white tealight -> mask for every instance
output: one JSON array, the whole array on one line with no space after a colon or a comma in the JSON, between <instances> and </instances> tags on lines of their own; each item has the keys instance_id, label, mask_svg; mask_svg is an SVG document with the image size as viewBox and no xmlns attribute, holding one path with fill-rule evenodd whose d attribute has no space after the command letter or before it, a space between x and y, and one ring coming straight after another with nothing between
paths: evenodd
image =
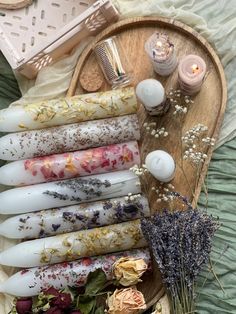
<instances>
[{"instance_id":1,"label":"white tealight","mask_svg":"<svg viewBox=\"0 0 236 314\"><path fill-rule=\"evenodd\" d=\"M164 151L160 150L156 150L148 154L145 161L146 166L149 172L158 180L162 182L169 182L174 178L175 172L175 164L174 160L171 155Z\"/></svg>"},{"instance_id":2,"label":"white tealight","mask_svg":"<svg viewBox=\"0 0 236 314\"><path fill-rule=\"evenodd\" d=\"M168 109L168 105L166 101L165 90L161 83L157 80L153 79L147 79L142 81L137 85L136 89L136 93L137 97L139 100L145 107L149 114L154 115L159 115L165 113Z\"/></svg>"}]
</instances>

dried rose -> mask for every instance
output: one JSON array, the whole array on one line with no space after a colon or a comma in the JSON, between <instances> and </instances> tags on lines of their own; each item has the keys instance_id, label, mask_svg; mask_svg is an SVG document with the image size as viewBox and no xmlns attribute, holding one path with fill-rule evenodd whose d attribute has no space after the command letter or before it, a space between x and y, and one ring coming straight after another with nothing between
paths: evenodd
<instances>
[{"instance_id":1,"label":"dried rose","mask_svg":"<svg viewBox=\"0 0 236 314\"><path fill-rule=\"evenodd\" d=\"M54 306L56 306L61 309L66 309L70 307L72 303L72 299L70 294L64 293L59 293L59 295L53 299L52 298L51 304Z\"/></svg>"},{"instance_id":2,"label":"dried rose","mask_svg":"<svg viewBox=\"0 0 236 314\"><path fill-rule=\"evenodd\" d=\"M49 309L44 313L47 314L63 314L63 311L60 309L56 307L53 307Z\"/></svg>"},{"instance_id":3,"label":"dried rose","mask_svg":"<svg viewBox=\"0 0 236 314\"><path fill-rule=\"evenodd\" d=\"M121 284L124 286L128 286L137 284L140 280L140 278L147 269L149 267L143 259L137 259L129 257L123 257L118 260L113 266L113 272L116 278L119 282Z\"/></svg>"},{"instance_id":4,"label":"dried rose","mask_svg":"<svg viewBox=\"0 0 236 314\"><path fill-rule=\"evenodd\" d=\"M22 299L18 299L16 303L16 310L18 314L25 314L30 312L32 308L32 305L33 303L31 298L20 298Z\"/></svg>"},{"instance_id":5,"label":"dried rose","mask_svg":"<svg viewBox=\"0 0 236 314\"><path fill-rule=\"evenodd\" d=\"M125 288L127 289L115 290L115 291L112 295L108 297L107 302L108 308L108 313L111 314L134 314L138 313L142 309L146 309L146 306L143 294L141 292L134 288Z\"/></svg>"},{"instance_id":6,"label":"dried rose","mask_svg":"<svg viewBox=\"0 0 236 314\"><path fill-rule=\"evenodd\" d=\"M60 293L58 290L53 287L51 287L46 290L42 292L46 295L50 295L55 296L55 297L59 295Z\"/></svg>"},{"instance_id":7,"label":"dried rose","mask_svg":"<svg viewBox=\"0 0 236 314\"><path fill-rule=\"evenodd\" d=\"M73 310L69 313L72 314L82 314L82 312L78 310Z\"/></svg>"}]
</instances>

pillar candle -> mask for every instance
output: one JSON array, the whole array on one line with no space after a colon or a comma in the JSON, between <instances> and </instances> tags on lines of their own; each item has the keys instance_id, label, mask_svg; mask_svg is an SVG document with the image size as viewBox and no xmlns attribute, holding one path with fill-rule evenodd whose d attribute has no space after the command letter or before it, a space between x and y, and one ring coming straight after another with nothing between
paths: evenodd
<instances>
[{"instance_id":1,"label":"pillar candle","mask_svg":"<svg viewBox=\"0 0 236 314\"><path fill-rule=\"evenodd\" d=\"M136 249L134 250L100 256L94 257L86 257L74 262L67 262L46 266L37 267L25 269L16 273L4 282L0 284L0 293L7 293L19 297L25 297L34 296L47 289L53 287L59 290L63 289L69 286L72 287L80 287L85 285L90 272L93 272L97 269L102 269L106 276L107 281L114 280L113 267L114 263L123 257L128 257L138 259L143 259L150 268L151 264L151 257L148 249Z\"/></svg>"},{"instance_id":2,"label":"pillar candle","mask_svg":"<svg viewBox=\"0 0 236 314\"><path fill-rule=\"evenodd\" d=\"M28 104L20 106L14 106L0 111L0 132L14 132L32 129L38 129L67 124L85 121L136 113L137 109L137 101L135 95L134 88L133 87L111 91L80 95L69 98L65 98L43 101L38 103Z\"/></svg>"},{"instance_id":3,"label":"pillar candle","mask_svg":"<svg viewBox=\"0 0 236 314\"><path fill-rule=\"evenodd\" d=\"M104 146L106 145L120 143L132 140L138 140L140 137L140 133L137 115L133 115L83 122L77 124L73 124L46 129L29 131L9 134L0 138L0 159L7 160L16 160L67 152L93 147Z\"/></svg>"},{"instance_id":4,"label":"pillar candle","mask_svg":"<svg viewBox=\"0 0 236 314\"><path fill-rule=\"evenodd\" d=\"M133 195L131 199L127 197L121 197L103 201L91 202L84 204L70 206L37 212L14 216L5 220L0 226L0 234L8 238L23 239L27 239L38 238L87 229L108 225L150 216L150 211L148 201L145 197L139 194L137 195Z\"/></svg>"},{"instance_id":5,"label":"pillar candle","mask_svg":"<svg viewBox=\"0 0 236 314\"><path fill-rule=\"evenodd\" d=\"M138 145L137 141L127 142L128 143L117 144L75 152L54 155L24 160L21 160L6 164L6 165L0 168L0 183L6 185L14 185L14 186L35 184L38 183L54 181L62 179L67 179L80 176L87 176L93 174L105 173L113 171L124 170L130 169L135 164L140 164L140 157Z\"/></svg>"},{"instance_id":6,"label":"pillar candle","mask_svg":"<svg viewBox=\"0 0 236 314\"><path fill-rule=\"evenodd\" d=\"M140 193L140 186L138 186L139 180L137 176L127 169L126 171L119 171L106 174L102 174L78 178L39 184L11 189L0 193L0 214L12 214L23 213L70 205L96 200L107 199L126 195L129 193Z\"/></svg>"},{"instance_id":7,"label":"pillar candle","mask_svg":"<svg viewBox=\"0 0 236 314\"><path fill-rule=\"evenodd\" d=\"M140 220L134 220L104 227L97 228L59 235L52 237L27 241L16 245L0 253L0 264L9 266L22 267L32 267L63 262L64 261L72 261L84 257L94 256L137 248L146 247L147 243L143 237L141 229Z\"/></svg>"},{"instance_id":8,"label":"pillar candle","mask_svg":"<svg viewBox=\"0 0 236 314\"><path fill-rule=\"evenodd\" d=\"M156 116L165 114L168 111L170 104L166 99L165 90L161 83L157 80L153 79L147 79L142 81L137 85L136 89L136 93L139 100L144 106L146 110L150 115L154 115Z\"/></svg>"},{"instance_id":9,"label":"pillar candle","mask_svg":"<svg viewBox=\"0 0 236 314\"><path fill-rule=\"evenodd\" d=\"M148 154L145 161L146 166L149 172L157 179L162 182L167 182L171 181L174 177L175 173L175 164L174 160L171 155L164 151L160 150L156 150Z\"/></svg>"},{"instance_id":10,"label":"pillar candle","mask_svg":"<svg viewBox=\"0 0 236 314\"><path fill-rule=\"evenodd\" d=\"M204 60L200 57L196 55L187 55L181 59L178 68L178 78L180 87L183 92L187 95L191 95L195 94L200 91L206 72L206 64Z\"/></svg>"},{"instance_id":11,"label":"pillar candle","mask_svg":"<svg viewBox=\"0 0 236 314\"><path fill-rule=\"evenodd\" d=\"M175 69L177 65L177 60L175 52L173 43L170 42L169 37L165 34L156 32L156 33L151 36L147 41L145 44L145 49L152 63L155 72L160 75L163 76L167 76L171 74Z\"/></svg>"}]
</instances>

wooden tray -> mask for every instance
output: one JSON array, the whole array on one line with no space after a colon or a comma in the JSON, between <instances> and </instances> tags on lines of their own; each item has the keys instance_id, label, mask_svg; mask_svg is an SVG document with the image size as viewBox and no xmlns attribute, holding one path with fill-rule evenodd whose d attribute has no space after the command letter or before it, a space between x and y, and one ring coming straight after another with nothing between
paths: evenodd
<instances>
[{"instance_id":1,"label":"wooden tray","mask_svg":"<svg viewBox=\"0 0 236 314\"><path fill-rule=\"evenodd\" d=\"M184 24L173 19L162 18L158 17L139 17L123 20L109 27L99 34L95 39L84 51L80 57L73 76L68 92L68 96L72 96L79 93L84 93L78 83L80 75L85 72L89 72L93 68L98 66L94 55L92 51L97 42L105 38L115 35L119 36L126 50L133 67L135 81L134 82L135 86L141 80L152 77L161 81L167 91L172 87L177 90L177 70L167 78L161 77L155 74L144 50L144 44L147 38L155 31L164 32L168 34L174 44L178 57L191 53L199 55L207 62L208 74L202 88L200 93L194 98L194 104L192 104L183 122L182 132L183 133L195 125L201 123L209 127L208 135L217 139L225 111L227 98L227 87L223 68L217 55L213 49L206 40L191 28ZM142 136L140 143L142 158L144 160L147 153L156 149L162 149L168 151L178 163L182 156L180 139L179 124L173 117L173 110L169 112L164 116L159 118L148 116L141 105L138 112L141 127L144 122L156 121L158 126L164 126L170 134L167 138L158 140L151 137L146 137L143 127L141 132ZM213 149L211 147L207 152L208 157L205 161L201 169L197 171L188 163L184 162L184 169L188 179L188 183L185 178L181 169L177 167L176 174L173 184L178 192L189 197L195 206L200 193L212 154ZM144 281L140 288L141 288L149 305L153 304L162 294L160 281L158 272L156 270L152 279ZM148 197L153 211L160 209L164 204L157 204L155 201L156 198L150 187L154 185L155 181L150 177L148 193ZM101 90L109 90L111 86L105 85ZM193 196L191 189L195 191Z\"/></svg>"}]
</instances>

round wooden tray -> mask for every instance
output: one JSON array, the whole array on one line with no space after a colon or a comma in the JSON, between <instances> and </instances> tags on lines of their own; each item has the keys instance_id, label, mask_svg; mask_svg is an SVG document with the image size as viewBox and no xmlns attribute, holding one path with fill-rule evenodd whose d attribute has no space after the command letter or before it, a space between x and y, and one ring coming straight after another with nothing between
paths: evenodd
<instances>
[{"instance_id":1,"label":"round wooden tray","mask_svg":"<svg viewBox=\"0 0 236 314\"><path fill-rule=\"evenodd\" d=\"M184 24L173 19L162 18L158 17L140 17L123 20L109 27L97 36L93 42L86 48L80 57L73 76L68 92L68 96L72 96L84 92L79 85L79 78L82 73L88 72L93 68L98 67L95 57L92 51L97 42L105 38L115 35L119 36L122 43L125 48L130 61L133 66L134 76L134 85L144 79L152 77L161 81L167 91L172 87L177 90L177 69L173 74L166 78L156 75L144 50L144 44L148 37L156 31L163 32L168 34L175 47L178 58L187 54L195 54L199 55L206 61L208 72L204 83L200 92L194 99L194 104L192 104L183 122L176 121L173 117L173 111L170 110L165 116L159 118L148 116L141 105L138 112L142 137L140 143L142 158L143 161L147 153L156 149L162 149L167 151L173 156L177 163L182 157L180 140L181 136L179 123L183 123L182 128L183 133L195 125L199 123L206 125L209 129L208 135L217 139L223 118L226 106L227 96L227 87L223 68L217 55L214 50L204 38L191 28ZM200 193L212 154L213 149L211 148L206 151L208 156L199 172L189 164L185 163L184 167L188 180L186 180L181 169L177 167L175 176L173 183L175 190L189 197L195 206ZM152 277L146 280L140 285L149 306L159 299L163 292L160 277L156 268ZM167 138L158 140L151 137L147 137L142 127L144 122L150 121L156 121L159 127L165 127L170 134ZM166 205L155 202L156 199L150 187L147 194L151 207L153 211L157 210ZM112 89L109 85L105 84L102 88L102 91ZM155 180L150 177L149 187L155 184ZM191 190L195 190L193 195Z\"/></svg>"}]
</instances>

